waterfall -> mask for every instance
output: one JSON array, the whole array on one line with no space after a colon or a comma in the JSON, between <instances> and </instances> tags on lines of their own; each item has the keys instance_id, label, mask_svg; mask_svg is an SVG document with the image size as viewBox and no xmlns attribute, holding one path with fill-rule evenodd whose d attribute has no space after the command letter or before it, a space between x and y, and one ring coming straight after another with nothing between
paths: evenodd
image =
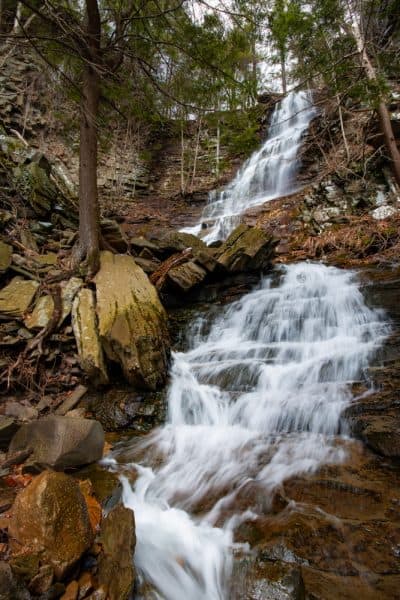
<instances>
[{"instance_id":1,"label":"waterfall","mask_svg":"<svg viewBox=\"0 0 400 600\"><path fill-rule=\"evenodd\" d=\"M273 112L267 138L260 148L248 160L239 171L233 181L221 192L211 194L198 225L183 230L202 237L206 243L226 238L239 222L241 214L249 208L260 205L268 201L294 192L297 188L296 178L299 166L298 153L304 133L317 112L313 104L311 93L307 91L289 92L282 101L277 104Z\"/></svg>"},{"instance_id":2,"label":"waterfall","mask_svg":"<svg viewBox=\"0 0 400 600\"><path fill-rule=\"evenodd\" d=\"M234 506L239 494L251 481L264 489L267 499L285 479L297 474L315 471L321 464L343 460L344 451L339 439L347 433L340 414L352 398L351 382L367 379L366 371L372 355L387 333L383 313L365 305L354 273L318 264L300 263L280 267L274 277L265 278L257 288L221 311L209 323L201 317L190 326L187 337L188 350L174 353L168 397L169 414L166 425L124 451L125 470L136 470L137 478L133 486L123 477L123 500L135 513L137 532L136 567L156 589L156 597L168 600L220 600L230 598L229 583L234 551L233 532L239 523L256 517L257 505Z\"/></svg>"}]
</instances>

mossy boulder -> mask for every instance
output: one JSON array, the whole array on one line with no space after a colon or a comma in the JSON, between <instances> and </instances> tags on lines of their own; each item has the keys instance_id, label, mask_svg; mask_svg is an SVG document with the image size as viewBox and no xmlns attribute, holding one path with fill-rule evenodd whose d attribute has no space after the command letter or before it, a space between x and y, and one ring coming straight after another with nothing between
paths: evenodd
<instances>
[{"instance_id":1,"label":"mossy boulder","mask_svg":"<svg viewBox=\"0 0 400 600\"><path fill-rule=\"evenodd\" d=\"M265 269L270 266L277 241L273 239L271 235L262 229L241 224L234 230L223 245L219 248L217 256L217 261L223 268L232 273L248 271L257 271Z\"/></svg>"},{"instance_id":2,"label":"mossy boulder","mask_svg":"<svg viewBox=\"0 0 400 600\"><path fill-rule=\"evenodd\" d=\"M78 484L71 476L51 471L45 471L34 479L28 487L24 489L17 495L12 510L12 515L9 526L10 542L14 561L18 562L18 556L38 558L41 565L51 565L56 579L62 579L92 545L94 536L90 521L86 502Z\"/></svg>"},{"instance_id":3,"label":"mossy boulder","mask_svg":"<svg viewBox=\"0 0 400 600\"><path fill-rule=\"evenodd\" d=\"M98 321L98 332L103 349L110 360L120 364L126 380L139 388L154 390L165 382L169 356L169 342L166 313L160 301L156 290L144 272L136 263L132 257L125 255L115 255L110 252L101 252L100 269L95 278L96 288L96 309Z\"/></svg>"}]
</instances>

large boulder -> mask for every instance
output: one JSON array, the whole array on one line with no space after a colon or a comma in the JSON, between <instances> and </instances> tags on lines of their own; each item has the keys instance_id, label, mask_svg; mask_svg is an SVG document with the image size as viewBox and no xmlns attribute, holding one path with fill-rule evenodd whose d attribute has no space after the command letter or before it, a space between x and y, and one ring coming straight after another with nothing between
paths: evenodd
<instances>
[{"instance_id":1,"label":"large boulder","mask_svg":"<svg viewBox=\"0 0 400 600\"><path fill-rule=\"evenodd\" d=\"M72 324L82 368L93 382L100 384L107 383L108 377L98 330L94 291L83 287L76 296L73 302L72 309Z\"/></svg>"},{"instance_id":2,"label":"large boulder","mask_svg":"<svg viewBox=\"0 0 400 600\"><path fill-rule=\"evenodd\" d=\"M132 257L124 255L115 255L110 252L101 252L100 269L95 278L97 306L98 330L102 346L109 359L120 364L127 381L138 387L154 390L165 382L169 355L169 343L166 312L161 304L156 290L142 269L137 265Z\"/></svg>"},{"instance_id":3,"label":"large boulder","mask_svg":"<svg viewBox=\"0 0 400 600\"><path fill-rule=\"evenodd\" d=\"M126 508L121 505L118 505L112 509L102 523L101 528L100 541L103 551L99 558L98 569L98 577L100 585L107 589L107 597L111 600L128 600L131 596L133 586L135 579L135 573L133 563L133 556L136 542L134 513L130 509Z\"/></svg>"},{"instance_id":4,"label":"large boulder","mask_svg":"<svg viewBox=\"0 0 400 600\"><path fill-rule=\"evenodd\" d=\"M101 424L96 420L54 415L22 425L12 439L9 450L10 455L23 450L33 449L28 463L37 468L43 468L50 467L56 470L62 470L95 462L102 457L104 445L104 434Z\"/></svg>"},{"instance_id":5,"label":"large boulder","mask_svg":"<svg viewBox=\"0 0 400 600\"><path fill-rule=\"evenodd\" d=\"M226 241L220 248L217 255L217 262L228 271L232 273L236 273L246 271L255 271L262 270L270 266L274 253L276 242L270 234L258 228L241 224L233 231Z\"/></svg>"},{"instance_id":6,"label":"large boulder","mask_svg":"<svg viewBox=\"0 0 400 600\"><path fill-rule=\"evenodd\" d=\"M12 508L12 514L9 525L10 543L15 563L18 564L18 557L39 559L40 566L51 565L56 579L62 579L92 545L94 536L89 517L87 505L78 483L71 477L67 475L50 471L45 471L33 480L30 485L18 494Z\"/></svg>"}]
</instances>

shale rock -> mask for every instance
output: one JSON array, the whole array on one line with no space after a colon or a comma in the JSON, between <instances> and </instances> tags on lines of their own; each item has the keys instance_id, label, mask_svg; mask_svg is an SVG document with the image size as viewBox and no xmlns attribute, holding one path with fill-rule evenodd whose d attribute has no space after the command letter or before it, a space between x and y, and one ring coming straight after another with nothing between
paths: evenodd
<instances>
[{"instance_id":1,"label":"shale rock","mask_svg":"<svg viewBox=\"0 0 400 600\"><path fill-rule=\"evenodd\" d=\"M62 579L77 562L85 551L89 549L93 541L93 531L90 523L88 511L84 498L78 484L73 478L62 473L46 471L33 480L31 484L19 493L14 503L9 528L11 547L14 557L22 556L27 557L39 557L41 565L51 565L56 579Z\"/></svg>"},{"instance_id":2,"label":"shale rock","mask_svg":"<svg viewBox=\"0 0 400 600\"><path fill-rule=\"evenodd\" d=\"M36 421L22 425L11 441L9 452L11 455L17 452L31 448L33 452L29 460L29 464L36 468L43 468L50 467L56 470L61 470L94 462L101 459L104 445L104 433L101 424L94 420L53 415Z\"/></svg>"},{"instance_id":3,"label":"shale rock","mask_svg":"<svg viewBox=\"0 0 400 600\"><path fill-rule=\"evenodd\" d=\"M268 233L258 228L241 224L234 230L219 250L217 257L218 263L231 273L247 271L256 271L264 269L270 266L273 255L276 242Z\"/></svg>"},{"instance_id":4,"label":"shale rock","mask_svg":"<svg viewBox=\"0 0 400 600\"><path fill-rule=\"evenodd\" d=\"M167 280L171 287L183 292L186 293L204 280L207 274L206 270L191 260L185 263L172 268L168 273Z\"/></svg>"},{"instance_id":5,"label":"shale rock","mask_svg":"<svg viewBox=\"0 0 400 600\"><path fill-rule=\"evenodd\" d=\"M26 280L15 276L7 286L0 290L0 313L13 317L21 318L28 309L32 301L39 286L38 281Z\"/></svg>"},{"instance_id":6,"label":"shale rock","mask_svg":"<svg viewBox=\"0 0 400 600\"><path fill-rule=\"evenodd\" d=\"M103 548L103 552L100 557L98 575L99 583L109 590L107 597L111 600L127 600L130 598L135 579L135 573L133 565L133 556L136 542L135 529L135 523L133 511L120 505L113 508L102 522L100 538L100 542Z\"/></svg>"},{"instance_id":7,"label":"shale rock","mask_svg":"<svg viewBox=\"0 0 400 600\"><path fill-rule=\"evenodd\" d=\"M72 308L72 324L82 368L94 382L100 384L107 383L108 377L104 361L103 352L98 331L94 292L84 287L75 297Z\"/></svg>"},{"instance_id":8,"label":"shale rock","mask_svg":"<svg viewBox=\"0 0 400 600\"><path fill-rule=\"evenodd\" d=\"M101 253L101 267L95 278L96 288L98 327L101 344L109 359L120 364L124 373L126 380L136 386L153 390L164 383L166 378L169 353L169 342L167 328L167 317L156 290L142 269L137 265L132 257L105 252Z\"/></svg>"},{"instance_id":9,"label":"shale rock","mask_svg":"<svg viewBox=\"0 0 400 600\"><path fill-rule=\"evenodd\" d=\"M7 270L11 263L12 247L9 245L0 240L0 273L4 273Z\"/></svg>"}]
</instances>

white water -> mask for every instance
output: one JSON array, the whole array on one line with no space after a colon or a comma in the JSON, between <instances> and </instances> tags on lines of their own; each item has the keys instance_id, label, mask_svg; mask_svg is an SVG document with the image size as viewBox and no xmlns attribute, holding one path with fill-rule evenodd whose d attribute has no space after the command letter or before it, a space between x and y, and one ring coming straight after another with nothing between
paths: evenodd
<instances>
[{"instance_id":1,"label":"white water","mask_svg":"<svg viewBox=\"0 0 400 600\"><path fill-rule=\"evenodd\" d=\"M340 415L351 399L350 383L364 378L370 358L386 334L382 312L366 307L353 273L317 264L301 263L280 268L278 283L266 278L257 289L225 309L209 323L201 318L188 331L188 351L174 354L169 393L169 417L166 425L129 450L126 469L137 469L138 477L134 487L124 478L124 503L135 511L137 540L135 560L138 569L157 591L157 597L169 600L219 600L230 597L229 581L232 565L233 531L240 522L255 517L256 506L248 505L245 511L235 508L235 500L250 482L263 487L266 499L286 479L296 474L315 471L321 464L343 460L344 452L336 437L345 434Z\"/></svg>"},{"instance_id":2,"label":"white water","mask_svg":"<svg viewBox=\"0 0 400 600\"><path fill-rule=\"evenodd\" d=\"M306 91L290 92L276 107L272 116L267 140L249 159L239 171L235 178L222 192L212 194L204 210L199 224L184 231L201 236L207 243L226 238L239 222L240 216L246 209L263 204L267 201L295 192L297 187L296 180L299 164L297 157L303 135L317 111L313 105L311 93Z\"/></svg>"}]
</instances>

